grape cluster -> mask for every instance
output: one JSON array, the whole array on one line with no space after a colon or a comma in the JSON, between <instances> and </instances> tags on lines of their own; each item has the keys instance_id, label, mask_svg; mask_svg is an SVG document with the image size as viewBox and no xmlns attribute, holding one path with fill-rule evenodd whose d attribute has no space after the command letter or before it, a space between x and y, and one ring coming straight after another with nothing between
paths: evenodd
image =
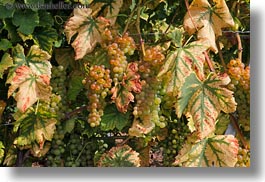
<instances>
[{"instance_id":1,"label":"grape cluster","mask_svg":"<svg viewBox=\"0 0 265 182\"><path fill-rule=\"evenodd\" d=\"M123 75L126 70L128 64L126 54L131 55L133 55L136 47L135 43L132 37L128 36L128 34L127 33L120 37L119 36L114 39L113 42L108 45L107 48L109 59L109 63L110 63L113 75L113 80L115 84L116 84L121 81L122 81Z\"/></svg>"},{"instance_id":2,"label":"grape cluster","mask_svg":"<svg viewBox=\"0 0 265 182\"><path fill-rule=\"evenodd\" d=\"M85 84L88 90L88 95L89 103L88 108L89 112L88 121L89 122L91 127L94 127L99 125L101 120L101 116L103 115L103 111L105 106L105 102L104 100L108 93L112 85L112 80L110 77L110 70L105 68L103 65L99 66L98 65L94 65L90 67L88 75L83 81L83 84Z\"/></svg>"},{"instance_id":3,"label":"grape cluster","mask_svg":"<svg viewBox=\"0 0 265 182\"><path fill-rule=\"evenodd\" d=\"M238 154L237 159L238 157L238 160L236 164L236 167L250 167L250 151L248 149L244 149L240 147L239 146Z\"/></svg>"},{"instance_id":4,"label":"grape cluster","mask_svg":"<svg viewBox=\"0 0 265 182\"><path fill-rule=\"evenodd\" d=\"M152 122L161 128L163 128L166 126L165 117L160 113L161 95L160 93L161 89L161 82L156 76L165 58L161 51L161 48L157 46L158 47L152 47L146 50L146 53L142 61L139 62L139 73L141 74L142 82L142 92L135 96L137 102L134 108L133 114L136 119L138 118L144 123L148 123Z\"/></svg>"},{"instance_id":5,"label":"grape cluster","mask_svg":"<svg viewBox=\"0 0 265 182\"><path fill-rule=\"evenodd\" d=\"M57 123L57 127L51 144L51 148L47 155L47 164L48 166L57 167L62 167L63 165L63 155L66 149L66 146L63 140L64 138L64 133L62 125L59 123Z\"/></svg>"},{"instance_id":6,"label":"grape cluster","mask_svg":"<svg viewBox=\"0 0 265 182\"><path fill-rule=\"evenodd\" d=\"M178 153L185 141L187 136L190 134L190 131L186 123L184 122L176 119L168 123L168 135L165 140L162 141L161 144L163 148L163 158L164 166L171 166L174 161L175 161L175 157Z\"/></svg>"},{"instance_id":7,"label":"grape cluster","mask_svg":"<svg viewBox=\"0 0 265 182\"><path fill-rule=\"evenodd\" d=\"M240 126L244 131L249 132L250 130L250 66L246 66L238 59L231 59L227 66L228 68L228 74L229 74L231 78L231 82L228 86L229 89L234 90L235 94L235 98L237 103L237 108L238 118Z\"/></svg>"},{"instance_id":8,"label":"grape cluster","mask_svg":"<svg viewBox=\"0 0 265 182\"><path fill-rule=\"evenodd\" d=\"M53 108L55 112L57 112L59 121L62 117L63 119L66 112L70 112L71 111L70 107L66 107L68 106L67 101L67 95L66 81L67 78L66 73L67 75L66 71L63 66L59 65L61 66L53 66L52 69L52 76L51 83L50 83L53 89L52 91L56 96L51 98L51 108Z\"/></svg>"}]
</instances>

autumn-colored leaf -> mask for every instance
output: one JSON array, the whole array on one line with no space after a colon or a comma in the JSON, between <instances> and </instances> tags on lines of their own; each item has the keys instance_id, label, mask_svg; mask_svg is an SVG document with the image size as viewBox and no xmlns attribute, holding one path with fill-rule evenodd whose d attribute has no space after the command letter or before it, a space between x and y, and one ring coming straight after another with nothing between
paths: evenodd
<instances>
[{"instance_id":1,"label":"autumn-colored leaf","mask_svg":"<svg viewBox=\"0 0 265 182\"><path fill-rule=\"evenodd\" d=\"M178 47L167 56L165 64L162 67L158 75L159 78L163 75L170 77L169 81L167 84L167 92L170 93L170 92L177 93L179 88L182 84L187 76L191 74L190 73L195 71L200 79L204 79L203 65L205 58L203 52L208 49L208 45L206 40L204 39L200 39L202 40L192 42L192 43ZM175 40L178 45L182 45L182 39L180 38Z\"/></svg>"},{"instance_id":2,"label":"autumn-colored leaf","mask_svg":"<svg viewBox=\"0 0 265 182\"><path fill-rule=\"evenodd\" d=\"M136 93L137 93L141 92L142 86L140 80L140 76L138 72L138 64L134 62L128 64L127 68L125 73L121 84L117 85L111 89L112 94L112 99L115 103L117 107L117 109L121 112L126 112L130 102L134 102L134 97L133 92Z\"/></svg>"},{"instance_id":3,"label":"autumn-colored leaf","mask_svg":"<svg viewBox=\"0 0 265 182\"><path fill-rule=\"evenodd\" d=\"M108 24L108 23L107 19L105 22L104 18L100 18L94 19L92 16L92 12L93 10L89 8L75 8L73 12L73 16L66 22L64 31L65 31L68 42L69 43L70 43L74 35L77 34L77 36L71 44L75 51L75 60L77 60L81 59L87 54L92 52L96 46L97 44L102 42L102 40L99 29L104 27L104 26Z\"/></svg>"},{"instance_id":4,"label":"autumn-colored leaf","mask_svg":"<svg viewBox=\"0 0 265 182\"><path fill-rule=\"evenodd\" d=\"M198 29L197 35L198 39L205 39L203 38L209 39L210 43L210 47L212 51L217 52L216 42L215 41L218 36L222 35L222 28L234 26L234 22L232 17L226 4L225 0L214 0L212 1L216 4L212 7L207 0L193 0L193 1L189 7L189 13L186 13L185 17L184 18L184 27L186 31L190 34L191 34L195 33Z\"/></svg>"},{"instance_id":5,"label":"autumn-colored leaf","mask_svg":"<svg viewBox=\"0 0 265 182\"><path fill-rule=\"evenodd\" d=\"M98 166L101 167L140 167L140 161L139 154L130 147L128 145L124 145L122 146L114 147L109 150L109 151L102 155L98 163Z\"/></svg>"},{"instance_id":6,"label":"autumn-colored leaf","mask_svg":"<svg viewBox=\"0 0 265 182\"><path fill-rule=\"evenodd\" d=\"M2 121L2 115L6 107L6 102L2 100L0 100L0 124Z\"/></svg>"},{"instance_id":7,"label":"autumn-colored leaf","mask_svg":"<svg viewBox=\"0 0 265 182\"><path fill-rule=\"evenodd\" d=\"M230 78L227 74L219 75L212 73L210 73L206 80L202 82L197 78L196 74L192 73L186 79L183 85L180 90L179 98L177 104L176 111L179 118L185 110L191 114L193 120L200 139L202 139L206 137L213 132L214 132L216 119L221 111L228 113L234 112L236 109L236 104L235 100L233 96L233 92L224 87L230 82Z\"/></svg>"},{"instance_id":8,"label":"autumn-colored leaf","mask_svg":"<svg viewBox=\"0 0 265 182\"><path fill-rule=\"evenodd\" d=\"M237 157L239 145L237 139L232 135L218 135L207 138L202 139L204 140L199 140L194 143L187 142L180 151L176 158L174 165L180 165L184 167L234 167L237 161Z\"/></svg>"},{"instance_id":9,"label":"autumn-colored leaf","mask_svg":"<svg viewBox=\"0 0 265 182\"><path fill-rule=\"evenodd\" d=\"M139 120L136 119L135 118L131 127L128 132L130 136L141 137L146 134L151 132L155 127L155 123L150 120L144 120L142 124Z\"/></svg>"},{"instance_id":10,"label":"autumn-colored leaf","mask_svg":"<svg viewBox=\"0 0 265 182\"><path fill-rule=\"evenodd\" d=\"M45 51L41 50L37 45L33 45L28 52L26 57L24 53L24 48L18 44L13 50L12 54L13 56L13 65L10 69L8 77L6 83L11 84L8 91L8 98L15 92L14 98L17 102L17 106L19 110L23 112L32 105L39 99L44 100L48 100L51 92L51 87L50 89L49 85L51 74L51 65L49 61L51 56Z\"/></svg>"},{"instance_id":11,"label":"autumn-colored leaf","mask_svg":"<svg viewBox=\"0 0 265 182\"><path fill-rule=\"evenodd\" d=\"M46 142L42 149L41 149L39 145L35 143L34 144L30 150L31 154L35 157L42 157L46 155L50 149L51 147L51 143Z\"/></svg>"},{"instance_id":12,"label":"autumn-colored leaf","mask_svg":"<svg viewBox=\"0 0 265 182\"><path fill-rule=\"evenodd\" d=\"M108 6L107 11L106 18L108 18L110 22L111 23L109 24L113 26L115 23L121 7L122 7L123 3L123 0L115 0L115 2L114 0L112 4L111 2L111 6Z\"/></svg>"},{"instance_id":13,"label":"autumn-colored leaf","mask_svg":"<svg viewBox=\"0 0 265 182\"><path fill-rule=\"evenodd\" d=\"M56 125L57 121L54 115L44 111L35 113L35 109L31 108L24 113L16 113L15 119L16 119L15 125L13 130L16 132L20 129L20 135L14 140L14 144L20 147L33 144L35 142L39 143L39 148L42 149L46 140L51 141L56 128L55 124Z\"/></svg>"},{"instance_id":14,"label":"autumn-colored leaf","mask_svg":"<svg viewBox=\"0 0 265 182\"><path fill-rule=\"evenodd\" d=\"M49 84L50 78L46 75L38 75L34 74L32 70L29 67L25 66L21 66L15 70L15 75L13 78L10 83L11 84L8 91L8 97L10 97L15 91L16 93L14 97L17 102L17 106L20 111L24 112L38 100L38 99L43 100L49 100L49 99L51 92L51 87L50 89Z\"/></svg>"}]
</instances>

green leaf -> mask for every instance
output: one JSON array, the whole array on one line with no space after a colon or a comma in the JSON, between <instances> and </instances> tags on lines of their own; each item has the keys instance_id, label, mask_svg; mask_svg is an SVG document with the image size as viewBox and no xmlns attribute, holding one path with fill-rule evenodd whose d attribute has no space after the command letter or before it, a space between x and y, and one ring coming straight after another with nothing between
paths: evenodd
<instances>
[{"instance_id":1,"label":"green leaf","mask_svg":"<svg viewBox=\"0 0 265 182\"><path fill-rule=\"evenodd\" d=\"M67 93L67 96L70 101L74 101L75 100L77 96L84 87L84 84L83 86L82 81L84 78L83 73L77 70L72 72L70 78L69 85Z\"/></svg>"},{"instance_id":2,"label":"green leaf","mask_svg":"<svg viewBox=\"0 0 265 182\"><path fill-rule=\"evenodd\" d=\"M39 18L38 13L31 10L26 10L24 11L16 11L14 14L12 21L14 25L18 26L18 31L26 35L32 34L36 26L38 26L39 22Z\"/></svg>"},{"instance_id":3,"label":"green leaf","mask_svg":"<svg viewBox=\"0 0 265 182\"><path fill-rule=\"evenodd\" d=\"M73 130L75 126L76 118L72 118L63 122L63 126L64 130L62 130L66 133L71 133Z\"/></svg>"},{"instance_id":4,"label":"green leaf","mask_svg":"<svg viewBox=\"0 0 265 182\"><path fill-rule=\"evenodd\" d=\"M12 18L14 13L14 9L11 10L6 8L6 6L2 5L0 5L0 19L11 18Z\"/></svg>"},{"instance_id":5,"label":"green leaf","mask_svg":"<svg viewBox=\"0 0 265 182\"><path fill-rule=\"evenodd\" d=\"M178 117L180 117L186 108L188 113L190 113L194 122L199 138L202 139L206 137L210 134L214 132L215 128L215 123L220 111L224 111L226 113L230 113L236 111L236 104L235 99L233 96L233 92L224 87L229 84L230 80L229 76L227 74L219 75L212 73L209 74L207 79L202 82L198 78L195 73L191 73L186 79L182 87L181 87L176 110Z\"/></svg>"},{"instance_id":6,"label":"green leaf","mask_svg":"<svg viewBox=\"0 0 265 182\"><path fill-rule=\"evenodd\" d=\"M4 146L2 141L0 141L0 165L2 163L5 151L4 148L5 150L5 146Z\"/></svg>"},{"instance_id":7,"label":"green leaf","mask_svg":"<svg viewBox=\"0 0 265 182\"><path fill-rule=\"evenodd\" d=\"M230 135L219 135L204 139L203 140L195 141L195 143L191 143L187 142L180 151L176 158L174 165L180 165L184 167L234 167L237 161L237 157L239 145L237 140L234 136Z\"/></svg>"},{"instance_id":8,"label":"green leaf","mask_svg":"<svg viewBox=\"0 0 265 182\"><path fill-rule=\"evenodd\" d=\"M111 150L103 154L98 162L98 166L101 167L140 167L140 162L139 153L135 152L137 151L132 150L132 148L127 145L123 145L123 146L114 147L110 149Z\"/></svg>"},{"instance_id":9,"label":"green leaf","mask_svg":"<svg viewBox=\"0 0 265 182\"><path fill-rule=\"evenodd\" d=\"M57 41L58 35L56 30L52 28L49 28L45 27L47 28L42 28L38 29L33 33L33 37L36 42L42 50L46 51L51 54L52 53L52 49L55 41Z\"/></svg>"},{"instance_id":10,"label":"green leaf","mask_svg":"<svg viewBox=\"0 0 265 182\"><path fill-rule=\"evenodd\" d=\"M13 66L13 60L11 56L9 55L11 54L5 53L2 58L0 64L0 77L2 80L4 73L4 71L8 69L9 67Z\"/></svg>"},{"instance_id":11,"label":"green leaf","mask_svg":"<svg viewBox=\"0 0 265 182\"><path fill-rule=\"evenodd\" d=\"M12 48L12 44L9 40L5 39L1 39L0 44L0 50L6 51L7 49Z\"/></svg>"},{"instance_id":12,"label":"green leaf","mask_svg":"<svg viewBox=\"0 0 265 182\"><path fill-rule=\"evenodd\" d=\"M107 53L107 51L101 48L95 48L95 49L92 53L88 54L87 55L83 57L82 61L85 63L89 63L91 66L96 65L104 65L106 69L107 68L110 68L110 65Z\"/></svg>"},{"instance_id":13,"label":"green leaf","mask_svg":"<svg viewBox=\"0 0 265 182\"><path fill-rule=\"evenodd\" d=\"M224 134L227 129L228 126L230 122L230 118L229 114L220 113L217 119L216 126L215 134L217 135L221 135Z\"/></svg>"},{"instance_id":14,"label":"green leaf","mask_svg":"<svg viewBox=\"0 0 265 182\"><path fill-rule=\"evenodd\" d=\"M7 38L13 43L15 43L21 41L21 39L16 30L16 26L13 25L12 20L13 19L5 19L4 22L4 29L7 30L8 34Z\"/></svg>"},{"instance_id":15,"label":"green leaf","mask_svg":"<svg viewBox=\"0 0 265 182\"><path fill-rule=\"evenodd\" d=\"M39 26L46 27L50 27L54 26L54 21L53 17L50 12L44 10L40 10L38 11L39 17Z\"/></svg>"},{"instance_id":16,"label":"green leaf","mask_svg":"<svg viewBox=\"0 0 265 182\"><path fill-rule=\"evenodd\" d=\"M5 159L3 163L4 165L9 166L14 166L16 162L17 158L17 151L18 151L13 144L8 150L6 154Z\"/></svg>"},{"instance_id":17,"label":"green leaf","mask_svg":"<svg viewBox=\"0 0 265 182\"><path fill-rule=\"evenodd\" d=\"M57 120L56 120L55 116L48 112L43 111L35 113L35 110L32 108L25 113L17 113L15 125L13 130L16 132L20 130L19 136L14 140L14 144L20 146L25 146L30 145L36 142L39 144L40 148L42 148L46 140L51 141L53 137L54 132L55 132Z\"/></svg>"},{"instance_id":18,"label":"green leaf","mask_svg":"<svg viewBox=\"0 0 265 182\"><path fill-rule=\"evenodd\" d=\"M114 104L106 106L105 111L104 109L104 114L101 119L101 130L105 131L109 131L114 129L116 128L120 131L126 126L129 124L130 124L129 116L130 114L129 112L125 113L123 113L119 112Z\"/></svg>"}]
</instances>

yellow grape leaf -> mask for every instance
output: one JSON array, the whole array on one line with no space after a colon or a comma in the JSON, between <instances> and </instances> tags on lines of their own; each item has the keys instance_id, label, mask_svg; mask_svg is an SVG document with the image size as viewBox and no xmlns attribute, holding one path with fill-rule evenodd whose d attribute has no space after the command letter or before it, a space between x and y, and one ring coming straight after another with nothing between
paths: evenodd
<instances>
[{"instance_id":1,"label":"yellow grape leaf","mask_svg":"<svg viewBox=\"0 0 265 182\"><path fill-rule=\"evenodd\" d=\"M185 167L234 167L237 161L238 148L239 148L238 140L232 135L218 135L207 138L192 143L186 142L175 159L174 165L179 165Z\"/></svg>"},{"instance_id":2,"label":"yellow grape leaf","mask_svg":"<svg viewBox=\"0 0 265 182\"><path fill-rule=\"evenodd\" d=\"M5 149L4 151L5 147L2 142L1 140L0 142L0 164L1 164L4 157L5 151Z\"/></svg>"},{"instance_id":3,"label":"yellow grape leaf","mask_svg":"<svg viewBox=\"0 0 265 182\"><path fill-rule=\"evenodd\" d=\"M49 100L50 95L51 93L51 89L49 85L50 79L51 78L47 75L38 75L34 74L32 70L27 66L21 66L16 69L15 74L15 75L10 82L10 86L8 92L8 97L10 97L15 91L15 95L14 97L17 102L17 106L20 111L24 112L35 103L38 99L43 100Z\"/></svg>"},{"instance_id":4,"label":"yellow grape leaf","mask_svg":"<svg viewBox=\"0 0 265 182\"><path fill-rule=\"evenodd\" d=\"M190 113L194 122L196 130L198 131L198 136L201 140L206 137L210 134L214 132L215 128L215 123L220 111L224 111L226 113L230 113L235 111L237 105L233 96L233 92L224 87L230 82L230 78L227 74L219 75L212 73L209 74L206 80L201 81L197 78L196 74L192 73L186 79L180 90L179 97L176 106L176 112L179 118L185 110Z\"/></svg>"},{"instance_id":5,"label":"yellow grape leaf","mask_svg":"<svg viewBox=\"0 0 265 182\"><path fill-rule=\"evenodd\" d=\"M150 133L155 127L155 123L150 120L144 120L143 123L140 123L139 120L135 119L134 119L133 123L130 129L129 128L128 134L131 136L139 137L143 137L143 135Z\"/></svg>"},{"instance_id":6,"label":"yellow grape leaf","mask_svg":"<svg viewBox=\"0 0 265 182\"><path fill-rule=\"evenodd\" d=\"M13 66L13 60L11 56L9 55L11 54L5 53L2 57L1 61L0 62L0 79L3 79L4 72L10 67Z\"/></svg>"},{"instance_id":7,"label":"yellow grape leaf","mask_svg":"<svg viewBox=\"0 0 265 182\"><path fill-rule=\"evenodd\" d=\"M204 39L200 39L202 40L192 42L189 44L182 46L178 47L167 56L166 61L158 74L158 78L162 76L163 75L165 75L170 78L168 83L167 84L167 90L168 94L170 92L177 93L179 88L182 84L187 76L191 74L190 73L195 71L199 78L203 80L204 76L203 65L205 61L205 57L203 53L205 51L208 49L208 45L206 40ZM182 45L182 39L179 39L179 41L178 45Z\"/></svg>"},{"instance_id":8,"label":"yellow grape leaf","mask_svg":"<svg viewBox=\"0 0 265 182\"><path fill-rule=\"evenodd\" d=\"M64 30L69 44L70 43L73 37L73 36L77 34L77 36L71 44L75 51L75 60L77 60L81 59L87 54L92 52L96 46L97 44L102 42L102 39L100 34L100 30L102 30L105 26L109 24L108 20L107 20L102 17L95 19L92 16L92 12L93 10L89 8L75 8L73 12L73 16L69 18L65 25L65 26Z\"/></svg>"},{"instance_id":9,"label":"yellow grape leaf","mask_svg":"<svg viewBox=\"0 0 265 182\"><path fill-rule=\"evenodd\" d=\"M39 149L42 150L45 142L46 140L51 141L56 128L56 125L57 121L54 115L53 115L48 112L44 111L40 112L35 112L34 108L30 108L24 113L16 113L16 117L15 118L16 120L14 128L14 132L17 132L20 128L20 132L18 137L14 140L14 144L20 147L24 147L25 146L34 144L36 141L39 145Z\"/></svg>"},{"instance_id":10,"label":"yellow grape leaf","mask_svg":"<svg viewBox=\"0 0 265 182\"><path fill-rule=\"evenodd\" d=\"M46 142L42 149L41 150L40 146L35 143L34 144L31 148L30 150L31 154L35 157L42 157L46 155L50 149L51 147L51 143Z\"/></svg>"},{"instance_id":11,"label":"yellow grape leaf","mask_svg":"<svg viewBox=\"0 0 265 182\"><path fill-rule=\"evenodd\" d=\"M102 155L98 163L98 166L101 167L140 167L140 162L139 153L135 151L130 147L128 145L124 145L122 146L112 147L110 150Z\"/></svg>"},{"instance_id":12,"label":"yellow grape leaf","mask_svg":"<svg viewBox=\"0 0 265 182\"><path fill-rule=\"evenodd\" d=\"M234 26L234 22L232 17L226 4L225 0L214 0L212 1L216 4L212 7L207 0L193 0L193 1L189 7L190 16L187 12L184 18L184 23L183 23L185 30L190 34L191 34L195 33L197 29L198 30L197 35L198 39L200 39L204 38L209 39L210 43L210 49L215 52L217 52L216 42L215 41L218 36L222 35L222 28Z\"/></svg>"}]
</instances>

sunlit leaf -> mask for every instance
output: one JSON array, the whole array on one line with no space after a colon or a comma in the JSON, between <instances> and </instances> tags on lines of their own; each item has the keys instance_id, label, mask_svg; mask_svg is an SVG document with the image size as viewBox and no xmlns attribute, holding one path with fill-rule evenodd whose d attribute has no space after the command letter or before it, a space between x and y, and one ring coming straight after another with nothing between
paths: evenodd
<instances>
[{"instance_id":1,"label":"sunlit leaf","mask_svg":"<svg viewBox=\"0 0 265 182\"><path fill-rule=\"evenodd\" d=\"M94 19L91 14L93 10L89 8L76 8L73 12L73 16L67 21L65 25L65 29L64 30L69 44L72 40L73 36L77 34L77 36L71 44L75 51L75 60L81 59L87 54L93 51L97 44L97 43L101 43L102 39L100 35L99 29L105 26L108 22L104 22L104 18L100 18Z\"/></svg>"},{"instance_id":2,"label":"sunlit leaf","mask_svg":"<svg viewBox=\"0 0 265 182\"><path fill-rule=\"evenodd\" d=\"M203 40L195 41L189 44L185 45L182 46L182 38L177 38L179 39L175 39L176 44L181 46L176 48L174 51L170 52L166 59L165 63L162 67L157 77L161 77L162 75L166 75L170 78L168 83L167 84L167 90L168 94L170 92L177 93L178 90L180 86L181 86L185 79L190 73L195 71L200 79L204 78L203 68L203 64L205 60L205 57L203 53L208 48L208 44L206 43L205 45L205 40Z\"/></svg>"},{"instance_id":3,"label":"sunlit leaf","mask_svg":"<svg viewBox=\"0 0 265 182\"><path fill-rule=\"evenodd\" d=\"M230 82L230 77L226 74L221 75L211 74L203 82L198 79L196 75L192 72L186 79L182 87L181 88L176 110L178 117L181 116L185 109L190 113L194 122L196 128L198 132L199 138L204 138L210 134L215 130L215 123L220 111L224 111L226 113L234 112L236 109L236 104L235 100L233 96L233 92L224 87Z\"/></svg>"},{"instance_id":4,"label":"sunlit leaf","mask_svg":"<svg viewBox=\"0 0 265 182\"><path fill-rule=\"evenodd\" d=\"M51 143L46 142L41 150L40 146L38 144L34 143L31 149L30 148L31 154L35 157L42 157L46 155L50 149L51 147Z\"/></svg>"},{"instance_id":5,"label":"sunlit leaf","mask_svg":"<svg viewBox=\"0 0 265 182\"><path fill-rule=\"evenodd\" d=\"M0 165L2 163L5 151L4 149L6 148L4 146L1 140L0 143Z\"/></svg>"},{"instance_id":6,"label":"sunlit leaf","mask_svg":"<svg viewBox=\"0 0 265 182\"><path fill-rule=\"evenodd\" d=\"M218 36L222 35L222 28L229 27L233 27L234 23L233 19L226 4L225 0L214 0L212 1L216 4L212 7L207 0L193 0L189 8L189 13L186 13L185 17L184 18L184 27L187 32L191 34L195 33L196 29L198 30L197 36L199 40L200 39L204 38L209 39L210 43L210 49L217 53L217 49L215 41L216 40Z\"/></svg>"},{"instance_id":7,"label":"sunlit leaf","mask_svg":"<svg viewBox=\"0 0 265 182\"><path fill-rule=\"evenodd\" d=\"M180 151L176 158L174 165L180 165L184 167L234 167L237 161L237 157L239 145L237 140L234 136L230 135L217 135L197 141L194 143L186 143Z\"/></svg>"},{"instance_id":8,"label":"sunlit leaf","mask_svg":"<svg viewBox=\"0 0 265 182\"><path fill-rule=\"evenodd\" d=\"M122 146L114 147L109 150L109 151L102 155L98 163L98 166L101 167L140 167L140 161L139 154L130 147L128 145L124 145Z\"/></svg>"},{"instance_id":9,"label":"sunlit leaf","mask_svg":"<svg viewBox=\"0 0 265 182\"><path fill-rule=\"evenodd\" d=\"M46 75L38 75L34 74L32 70L28 67L26 66L22 66L18 68L17 68L15 72L15 76L13 78L10 83L11 84L8 91L8 97L10 97L14 92L16 93L14 97L17 102L17 106L20 111L24 112L38 100L38 99L43 100L49 100L49 99L51 92L51 87L50 89L49 84L50 78Z\"/></svg>"},{"instance_id":10,"label":"sunlit leaf","mask_svg":"<svg viewBox=\"0 0 265 182\"><path fill-rule=\"evenodd\" d=\"M108 105L104 110L104 114L101 118L101 130L105 131L109 131L114 129L116 128L120 131L126 126L130 123L130 122L129 118L130 114L129 112L125 113L123 113L119 112L115 106L115 105L111 104L113 105Z\"/></svg>"}]
</instances>

